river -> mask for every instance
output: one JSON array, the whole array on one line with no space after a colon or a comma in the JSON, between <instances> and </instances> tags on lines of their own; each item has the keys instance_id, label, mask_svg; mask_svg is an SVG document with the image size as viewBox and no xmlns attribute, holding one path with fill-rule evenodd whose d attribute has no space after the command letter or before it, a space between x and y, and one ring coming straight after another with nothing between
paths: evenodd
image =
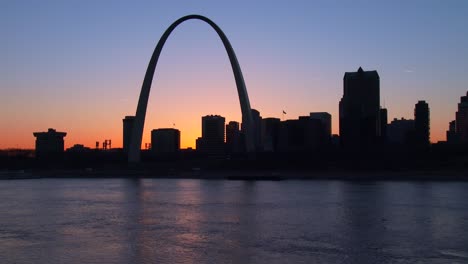
<instances>
[{"instance_id":1,"label":"river","mask_svg":"<svg viewBox=\"0 0 468 264\"><path fill-rule=\"evenodd\" d=\"M0 263L176 263L360 263L468 263L468 182L427 182L381 181L377 182L317 181L288 180L284 181L238 181L216 180L166 179L33 179L0 181Z\"/></svg>"}]
</instances>

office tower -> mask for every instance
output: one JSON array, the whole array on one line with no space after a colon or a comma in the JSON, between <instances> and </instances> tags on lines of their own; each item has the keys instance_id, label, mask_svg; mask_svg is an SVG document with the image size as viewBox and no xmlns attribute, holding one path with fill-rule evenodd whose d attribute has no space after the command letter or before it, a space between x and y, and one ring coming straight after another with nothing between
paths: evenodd
<instances>
[{"instance_id":1,"label":"office tower","mask_svg":"<svg viewBox=\"0 0 468 264\"><path fill-rule=\"evenodd\" d=\"M232 144L236 140L239 135L240 131L240 127L239 122L234 121L230 121L226 126L226 143Z\"/></svg>"},{"instance_id":2,"label":"office tower","mask_svg":"<svg viewBox=\"0 0 468 264\"><path fill-rule=\"evenodd\" d=\"M258 111L255 109L251 109L252 117L253 121L254 141L255 150L258 151L262 151L262 118L260 115L259 111Z\"/></svg>"},{"instance_id":3,"label":"office tower","mask_svg":"<svg viewBox=\"0 0 468 264\"><path fill-rule=\"evenodd\" d=\"M47 132L34 132L33 134L36 138L35 147L36 157L41 158L50 158L59 156L63 154L64 150L64 138L67 133L63 132L57 132L55 129L49 128Z\"/></svg>"},{"instance_id":4,"label":"office tower","mask_svg":"<svg viewBox=\"0 0 468 264\"><path fill-rule=\"evenodd\" d=\"M415 127L414 136L414 142L415 146L421 148L428 147L430 144L429 138L430 134L430 119L429 106L425 101L421 100L415 105L414 114Z\"/></svg>"},{"instance_id":5,"label":"office tower","mask_svg":"<svg viewBox=\"0 0 468 264\"><path fill-rule=\"evenodd\" d=\"M327 142L325 138L325 134L322 132L325 130L323 125L321 121L317 119L311 119L310 116L303 116L296 120L288 120L281 122L279 137L278 149L283 152L303 152L314 151L319 149L324 146L324 143Z\"/></svg>"},{"instance_id":6,"label":"office tower","mask_svg":"<svg viewBox=\"0 0 468 264\"><path fill-rule=\"evenodd\" d=\"M128 151L129 147L132 133L133 127L134 122L135 118L134 116L125 116L125 117L123 120L123 150L126 154Z\"/></svg>"},{"instance_id":7,"label":"office tower","mask_svg":"<svg viewBox=\"0 0 468 264\"><path fill-rule=\"evenodd\" d=\"M209 140L218 141L224 142L225 136L225 132L224 128L225 122L225 118L221 116L217 115L208 115L203 117L202 118L202 138Z\"/></svg>"},{"instance_id":8,"label":"office tower","mask_svg":"<svg viewBox=\"0 0 468 264\"><path fill-rule=\"evenodd\" d=\"M344 76L344 93L339 105L340 125L340 137L342 146L349 150L363 150L375 148L378 142L380 135L380 81L377 71L365 71L360 67L357 72L346 72Z\"/></svg>"},{"instance_id":9,"label":"office tower","mask_svg":"<svg viewBox=\"0 0 468 264\"><path fill-rule=\"evenodd\" d=\"M273 152L277 150L278 148L278 144L281 122L282 121L278 118L266 118L262 119L262 142L263 150L266 151Z\"/></svg>"},{"instance_id":10,"label":"office tower","mask_svg":"<svg viewBox=\"0 0 468 264\"><path fill-rule=\"evenodd\" d=\"M324 134L325 134L327 138L331 138L332 124L332 115L327 112L311 112L310 114L310 118L312 119L316 119L321 121L324 127Z\"/></svg>"},{"instance_id":11,"label":"office tower","mask_svg":"<svg viewBox=\"0 0 468 264\"><path fill-rule=\"evenodd\" d=\"M449 129L446 133L446 139L448 143L453 144L459 143L458 134L457 136L456 129L456 121L454 120L449 123Z\"/></svg>"},{"instance_id":12,"label":"office tower","mask_svg":"<svg viewBox=\"0 0 468 264\"><path fill-rule=\"evenodd\" d=\"M402 119L395 119L391 123L387 125L387 139L388 143L395 145L406 145L411 144L415 128L415 120L407 119L402 118Z\"/></svg>"},{"instance_id":13,"label":"office tower","mask_svg":"<svg viewBox=\"0 0 468 264\"><path fill-rule=\"evenodd\" d=\"M466 95L467 96L463 96L460 98L460 102L458 105L458 109L456 113L456 130L457 136L461 143L468 143L468 91Z\"/></svg>"},{"instance_id":14,"label":"office tower","mask_svg":"<svg viewBox=\"0 0 468 264\"><path fill-rule=\"evenodd\" d=\"M204 153L216 155L224 153L225 126L225 118L221 116L217 115L208 115L202 117L202 137L197 139L196 144L197 150Z\"/></svg>"},{"instance_id":15,"label":"office tower","mask_svg":"<svg viewBox=\"0 0 468 264\"><path fill-rule=\"evenodd\" d=\"M178 129L170 128L162 128L160 129L155 129L151 131L151 147L153 152L160 153L166 153L166 154L179 152L180 148L180 132Z\"/></svg>"},{"instance_id":16,"label":"office tower","mask_svg":"<svg viewBox=\"0 0 468 264\"><path fill-rule=\"evenodd\" d=\"M240 152L241 148L240 143L241 145L241 137L240 132L239 123L235 121L230 121L226 126L226 150L231 153L236 152Z\"/></svg>"}]
</instances>

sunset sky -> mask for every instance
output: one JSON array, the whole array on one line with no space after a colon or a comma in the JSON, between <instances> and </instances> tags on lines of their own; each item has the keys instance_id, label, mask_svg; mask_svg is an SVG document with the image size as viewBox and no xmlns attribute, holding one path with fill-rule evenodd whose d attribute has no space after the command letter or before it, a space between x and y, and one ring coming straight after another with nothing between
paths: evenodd
<instances>
[{"instance_id":1,"label":"sunset sky","mask_svg":"<svg viewBox=\"0 0 468 264\"><path fill-rule=\"evenodd\" d=\"M453 120L459 99L468 89L468 1L309 1L176 1L1 1L0 14L0 148L34 148L33 132L54 128L68 133L65 139L66 148L80 143L93 148L95 141L113 140L112 147L122 147L122 119L127 115L134 115L145 71L154 48L166 28L177 19L188 14L201 14L211 19L225 32L235 51L243 72L252 108L258 109L263 117L281 117L282 110L287 111L286 120L318 111L332 113L334 133L338 133L338 104L343 92L343 76L346 71L356 71L360 66L365 70L377 70L380 76L381 105L388 108L389 118L413 118L414 105L421 99L429 102L431 121L431 141L444 140L449 121ZM181 130L181 147L194 147L196 138L201 135L201 115L218 114L226 117L226 121L241 121L240 107L234 79L227 55L221 42L214 30L202 21L191 20L180 25L168 39L158 63L148 106L143 143L150 142L150 129L174 126Z\"/></svg>"}]
</instances>

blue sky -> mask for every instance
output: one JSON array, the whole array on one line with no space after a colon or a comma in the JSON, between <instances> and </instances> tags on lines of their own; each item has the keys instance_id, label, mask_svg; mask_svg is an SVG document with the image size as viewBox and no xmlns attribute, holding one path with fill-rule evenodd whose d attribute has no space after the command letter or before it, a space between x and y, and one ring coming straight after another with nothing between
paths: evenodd
<instances>
[{"instance_id":1,"label":"blue sky","mask_svg":"<svg viewBox=\"0 0 468 264\"><path fill-rule=\"evenodd\" d=\"M116 142L121 142L121 118L134 114L144 72L155 45L166 28L179 17L190 14L205 15L217 23L229 38L242 67L252 106L260 111L263 117L280 116L283 109L287 111L287 118L295 118L313 111L327 111L333 115L333 132L338 132L338 102L342 95L342 79L345 71L355 71L360 65L366 70L378 70L381 80L381 104L389 109L389 118L412 118L414 105L420 99L428 101L431 111L431 137L433 141L441 140L454 114L459 99L468 89L465 77L468 67L468 1L135 1L2 1L0 11L0 49L1 129L8 132L0 140L0 148L33 146L32 132L52 127L69 132L65 142L68 146L78 143L89 145L110 137ZM222 114L229 120L240 120L240 110L230 65L221 42L210 27L199 21L187 21L174 31L165 46L157 69L149 106L145 135L153 128L166 127L176 123L182 132L182 146L194 146L194 140L200 133L200 116L207 114Z\"/></svg>"}]
</instances>

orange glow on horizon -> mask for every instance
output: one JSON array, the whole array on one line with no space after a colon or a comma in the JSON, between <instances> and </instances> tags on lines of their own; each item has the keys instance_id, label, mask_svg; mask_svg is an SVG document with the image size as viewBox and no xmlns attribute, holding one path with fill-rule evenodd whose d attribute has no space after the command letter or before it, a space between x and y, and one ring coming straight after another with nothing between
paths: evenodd
<instances>
[{"instance_id":1,"label":"orange glow on horizon","mask_svg":"<svg viewBox=\"0 0 468 264\"><path fill-rule=\"evenodd\" d=\"M122 148L122 127L112 133L104 133L102 132L94 134L86 131L79 131L55 128L59 131L68 133L65 139L65 148L71 147L75 144L82 144L93 149L95 146L95 142L99 141L102 148L102 142L106 139L112 140L112 148ZM8 131L2 135L2 139L0 149L16 148L23 149L34 149L35 145L35 139L32 133L35 132L47 131L48 126L41 129L32 129L26 132L22 132ZM195 140L201 136L201 115L198 120L185 123L177 122L175 128L181 130L181 148L191 148L195 149ZM431 128L431 142L435 143L439 141L446 141L446 129L444 128L439 129L435 127ZM144 143L151 143L150 130L146 124L142 142L142 148L144 148ZM338 134L338 128L334 121L333 128L333 134ZM226 118L226 122L240 120ZM161 126L156 128L170 127L172 126ZM10 142L15 142L12 144L8 143Z\"/></svg>"},{"instance_id":2,"label":"orange glow on horizon","mask_svg":"<svg viewBox=\"0 0 468 264\"><path fill-rule=\"evenodd\" d=\"M10 0L1 19L6 38L0 62L0 106L0 149L15 148L32 149L35 145L34 132L46 131L49 127L66 133L65 148L79 143L91 148L105 140L112 140L112 148L122 148L122 118L135 115L141 87L151 57L160 38L172 23L182 16L198 10L222 29L231 44L242 71L252 109L258 110L263 118L273 117L281 118L283 110L287 112L284 119L295 119L313 112L329 112L332 116L332 132L338 135L339 117L338 105L343 93L343 75L360 67L367 71L377 70L380 78L380 104L388 110L388 122L396 118L414 119L414 104L424 99L430 107L430 139L432 143L445 140L449 122L454 119L460 97L466 94L466 48L468 41L465 31L467 4L448 5L435 1L422 8L416 2L401 11L392 2L361 5L368 14L384 14L379 20L350 11L349 6L338 3L303 1L293 4L282 1L267 5L253 1L242 10L246 23L239 23L235 10L242 6L233 1L214 5L200 0L195 6L175 4L169 1L164 6L152 0L144 3L113 5L110 13L108 5L99 1L76 5L41 3L45 7L38 13L35 5ZM201 136L201 116L218 113L228 121L242 121L239 100L230 60L222 41L214 29L202 21L190 20L177 27L165 42L153 77L141 147L149 143L151 129L176 127L181 133L181 148L195 147L195 140ZM441 19L434 21L433 12L441 15Z\"/></svg>"}]
</instances>

